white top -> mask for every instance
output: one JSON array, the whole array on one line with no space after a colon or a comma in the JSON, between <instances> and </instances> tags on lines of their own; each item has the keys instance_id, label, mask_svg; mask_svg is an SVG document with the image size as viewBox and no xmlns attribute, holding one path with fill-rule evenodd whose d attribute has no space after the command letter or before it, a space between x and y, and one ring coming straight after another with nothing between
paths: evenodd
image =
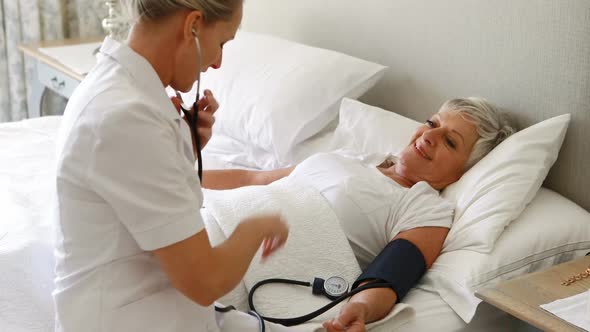
<instances>
[{"instance_id":1,"label":"white top","mask_svg":"<svg viewBox=\"0 0 590 332\"><path fill-rule=\"evenodd\" d=\"M387 157L383 155L366 158L352 158L333 153L320 153L301 162L290 175L297 177L318 189L330 204L338 218L362 269L366 267L398 233L417 227L434 226L451 228L453 214L453 205L439 197L439 193L425 182L420 182L409 188L405 188L379 171L376 166Z\"/></svg>"},{"instance_id":2,"label":"white top","mask_svg":"<svg viewBox=\"0 0 590 332\"><path fill-rule=\"evenodd\" d=\"M147 61L128 47L106 38L97 65L75 91L66 108L57 142L57 200L56 221L58 233L55 253L57 262L54 297L57 314L57 331L217 331L213 308L204 308L189 300L173 288L150 251L170 245L185 239L205 228L199 211L203 200L200 184L195 169L189 128L172 105L156 72Z\"/></svg>"}]
</instances>

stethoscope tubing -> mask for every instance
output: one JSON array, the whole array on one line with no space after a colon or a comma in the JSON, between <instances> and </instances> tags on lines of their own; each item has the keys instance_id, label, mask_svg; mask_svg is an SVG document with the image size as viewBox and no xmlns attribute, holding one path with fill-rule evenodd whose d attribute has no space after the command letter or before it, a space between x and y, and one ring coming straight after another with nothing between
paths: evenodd
<instances>
[{"instance_id":1,"label":"stethoscope tubing","mask_svg":"<svg viewBox=\"0 0 590 332\"><path fill-rule=\"evenodd\" d=\"M250 290L248 298L249 306L252 312L258 313L263 320L274 323L280 324L286 326L295 326L306 322L324 313L346 299L366 289L379 288L391 288L391 284L386 282L378 281L373 281L358 287L351 291L339 297L322 307L310 313L298 317L288 318L279 318L263 316L259 314L254 306L253 299L254 293L257 288L268 283L282 283L299 285L304 286L311 286L311 283L302 281L274 278L276 279L269 279L260 281Z\"/></svg>"},{"instance_id":2,"label":"stethoscope tubing","mask_svg":"<svg viewBox=\"0 0 590 332\"><path fill-rule=\"evenodd\" d=\"M197 84L196 95L195 100L192 105L193 113L191 114L190 108L186 109L183 103L181 101L181 109L188 121L191 132L191 136L195 137L195 147L197 154L197 169L199 180L202 185L202 168L203 170L202 162L201 141L198 132L198 102L200 98L201 69L202 59L200 43L197 34L193 31L194 35L198 54L197 58L198 62ZM179 94L177 91L177 95Z\"/></svg>"}]
</instances>

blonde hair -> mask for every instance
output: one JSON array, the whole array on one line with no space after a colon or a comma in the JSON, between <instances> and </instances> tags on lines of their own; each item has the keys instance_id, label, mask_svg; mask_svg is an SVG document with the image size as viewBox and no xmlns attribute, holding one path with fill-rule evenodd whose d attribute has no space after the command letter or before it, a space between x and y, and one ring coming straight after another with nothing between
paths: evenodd
<instances>
[{"instance_id":1,"label":"blonde hair","mask_svg":"<svg viewBox=\"0 0 590 332\"><path fill-rule=\"evenodd\" d=\"M221 20L226 21L230 20L234 13L239 7L244 0L124 0L127 13L132 22L137 22L142 20L155 21L168 16L182 9L197 10L202 12L205 22L209 23Z\"/></svg>"},{"instance_id":2,"label":"blonde hair","mask_svg":"<svg viewBox=\"0 0 590 332\"><path fill-rule=\"evenodd\" d=\"M455 111L465 115L465 119L476 125L479 138L475 144L465 165L465 170L469 169L491 151L495 147L515 132L515 130L507 114L500 112L499 109L485 99L477 97L469 97L449 100L443 104L439 112L444 112Z\"/></svg>"}]
</instances>

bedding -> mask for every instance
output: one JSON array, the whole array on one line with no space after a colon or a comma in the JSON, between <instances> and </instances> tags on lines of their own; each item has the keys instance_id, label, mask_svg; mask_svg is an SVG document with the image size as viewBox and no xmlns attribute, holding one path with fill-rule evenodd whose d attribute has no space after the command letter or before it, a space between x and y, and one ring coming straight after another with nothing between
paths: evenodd
<instances>
[{"instance_id":1,"label":"bedding","mask_svg":"<svg viewBox=\"0 0 590 332\"><path fill-rule=\"evenodd\" d=\"M231 137L240 142L248 152L252 146L271 154L276 162L272 164L260 164L253 160L258 168L275 168L282 164L292 162L290 152L295 145L318 133L337 117L340 101L344 97L356 98L362 95L382 77L386 68L378 64L333 51L322 49L267 35L239 31L235 39L224 47L223 66L217 70L210 70L202 75L203 87L212 90L220 103L214 128L216 132ZM196 90L184 95L185 100L194 100Z\"/></svg>"},{"instance_id":2,"label":"bedding","mask_svg":"<svg viewBox=\"0 0 590 332\"><path fill-rule=\"evenodd\" d=\"M571 114L564 114L543 121L522 130L509 137L475 165L456 182L447 187L442 193L443 197L456 203L454 225L443 248L444 252L460 249L468 249L484 253L492 251L494 244L506 226L520 215L536 194L557 158L571 118Z\"/></svg>"},{"instance_id":3,"label":"bedding","mask_svg":"<svg viewBox=\"0 0 590 332\"><path fill-rule=\"evenodd\" d=\"M461 177L462 178L442 191L442 197L456 204L453 226L443 248L444 252L460 249L468 249L484 253L492 251L495 242L506 226L518 216L535 195L557 157L571 118L568 113L544 121L519 131L504 141ZM344 99L341 104L339 124L335 131L332 147L342 146L358 154L379 152L388 153L399 151L408 143L409 138L419 123L395 113L354 100Z\"/></svg>"},{"instance_id":4,"label":"bedding","mask_svg":"<svg viewBox=\"0 0 590 332\"><path fill-rule=\"evenodd\" d=\"M361 272L346 236L340 226L338 218L321 193L300 178L291 176L266 186L250 186L227 191L219 191L205 190L204 212L209 216L204 218L213 243L218 243L229 237L239 222L243 219L254 214L280 212L290 224L289 238L284 248L263 262L257 253L242 282L236 290L219 302L229 305L232 304L241 309L247 309L247 292L259 281L270 278L285 278L306 281L311 281L315 277L326 279L332 276L340 276L352 284ZM311 295L311 289L299 286L267 285L257 290L254 300L258 311L264 316L277 317L297 317L308 313L328 303L328 298ZM387 325L390 330L414 316L411 307L405 304L400 304L386 317L374 325ZM338 312L340 304L313 320L307 325L314 329L321 327L321 323Z\"/></svg>"},{"instance_id":5,"label":"bedding","mask_svg":"<svg viewBox=\"0 0 590 332\"><path fill-rule=\"evenodd\" d=\"M2 216L0 218L0 301L0 331L53 331L53 305L51 295L53 288L53 270L54 266L52 228L48 216L50 212L47 203L47 198L50 194L50 187L48 181L52 173L52 169L55 138L61 117L46 117L37 119L5 124L0 124L0 193L0 204Z\"/></svg>"},{"instance_id":6,"label":"bedding","mask_svg":"<svg viewBox=\"0 0 590 332\"><path fill-rule=\"evenodd\" d=\"M492 286L498 282L543 269L583 256L590 251L590 214L582 208L560 195L546 188L541 188L532 201L519 217L510 224L499 238L491 253L482 253L470 250L468 248L446 252L437 258L428 274L424 277L419 286L421 289L436 290L464 321L471 322L481 301L473 295L479 289Z\"/></svg>"},{"instance_id":7,"label":"bedding","mask_svg":"<svg viewBox=\"0 0 590 332\"><path fill-rule=\"evenodd\" d=\"M340 106L339 115L339 121L335 129L332 142L330 143L333 150L342 149L364 154L369 154L378 153L385 154L398 152L409 143L409 140L414 131L421 123L390 111L355 100L348 98L344 98Z\"/></svg>"},{"instance_id":8,"label":"bedding","mask_svg":"<svg viewBox=\"0 0 590 332\"><path fill-rule=\"evenodd\" d=\"M520 331L531 331L527 324L509 315L486 303L483 303L477 307L477 312L472 321L466 324L440 296L435 292L427 291L420 288L413 288L407 295L404 301L412 306L415 312L415 318L404 323L395 331L404 332L444 331L455 332L465 332L470 331L477 332ZM392 332L390 330L381 332Z\"/></svg>"},{"instance_id":9,"label":"bedding","mask_svg":"<svg viewBox=\"0 0 590 332\"><path fill-rule=\"evenodd\" d=\"M61 117L46 117L37 119L0 125L0 183L5 189L0 194L4 214L0 221L0 265L3 271L10 271L0 278L0 328L12 331L50 331L53 325L53 306L51 296L53 281L52 229L46 218L49 214L46 197L50 194L48 179L52 172L54 141ZM546 266L577 257L590 237L587 231L588 213L568 200L542 188L536 197L519 218L508 227L490 254L475 253L471 251L452 251L446 256L441 256L441 261L406 298L405 303L414 308L416 317L404 325L407 331L418 331L429 324L440 324L450 331L469 330L472 325L483 331L493 325L477 324L483 321L496 322L499 315L510 324L515 322L490 308L482 310L488 306L473 301L472 291L502 279L537 270ZM335 141L335 132L325 131L299 145L301 158L316 151L331 150ZM204 154L206 168L225 168L238 166L257 167L247 162L234 162L225 155L218 155L209 151ZM448 285L435 283L434 276L442 273L447 275L458 284L454 294L441 296ZM437 271L452 263L455 274ZM475 313L469 324L465 323L464 318L468 318ZM451 301L451 295L460 300ZM563 220L557 225L553 220ZM388 136L379 136L384 140ZM380 122L383 118L375 117Z\"/></svg>"},{"instance_id":10,"label":"bedding","mask_svg":"<svg viewBox=\"0 0 590 332\"><path fill-rule=\"evenodd\" d=\"M243 280L246 289L250 290L256 282L266 278L281 277L308 281L316 277L327 278L333 275L339 275L351 284L360 273L360 269L344 235L339 226L336 216L322 196L313 187L305 186L289 176L268 186L253 186L223 191L205 190L206 199L203 210L214 218L207 218L215 221L223 233L223 237L214 237L211 241L218 243L229 237L241 220L250 216L268 213L280 213L290 225L290 233L285 247L274 255L262 261L259 253L254 257L253 262ZM281 314L281 310L292 304L306 299L309 292L293 286L294 293L287 292L274 298L270 297L273 293L272 289L276 285L268 285L257 291L257 302L261 313L271 316ZM327 303L320 297L312 297L309 305L316 306ZM235 303L241 308L247 308L247 303ZM335 250L333 255L321 255L319 254ZM291 300L285 302L281 299L283 295ZM260 301L264 297L264 302Z\"/></svg>"}]
</instances>

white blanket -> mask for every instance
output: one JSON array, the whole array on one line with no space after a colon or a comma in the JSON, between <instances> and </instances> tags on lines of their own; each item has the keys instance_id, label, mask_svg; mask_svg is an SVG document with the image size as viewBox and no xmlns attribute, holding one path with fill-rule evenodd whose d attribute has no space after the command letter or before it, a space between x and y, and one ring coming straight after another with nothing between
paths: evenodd
<instances>
[{"instance_id":1,"label":"white blanket","mask_svg":"<svg viewBox=\"0 0 590 332\"><path fill-rule=\"evenodd\" d=\"M59 117L44 117L38 119L2 124L0 132L0 299L0 331L29 332L33 331L38 332L53 331L53 304L52 299L54 259L53 254L53 236L49 206L52 180L55 135L59 124Z\"/></svg>"},{"instance_id":2,"label":"white blanket","mask_svg":"<svg viewBox=\"0 0 590 332\"><path fill-rule=\"evenodd\" d=\"M313 188L301 185L293 178L289 177L268 186L254 186L225 191L205 191L204 219L212 243L217 244L229 237L241 219L257 214L279 212L285 217L290 226L289 238L284 248L265 261L261 261L260 251L255 257L241 284L219 302L227 305L232 304L243 310L247 308L247 292L260 280L279 277L306 281L310 281L315 277L325 278L336 275L345 278L351 285L361 272L353 253L334 213L325 199ZM258 311L264 316L279 317L294 317L309 313L329 302L326 298L312 295L310 288L286 285L265 285L257 290L254 302ZM411 318L414 313L412 307L399 303L386 318L371 325L376 330L388 331ZM323 321L335 316L339 310L338 306L313 320L308 328L319 327Z\"/></svg>"}]
</instances>

